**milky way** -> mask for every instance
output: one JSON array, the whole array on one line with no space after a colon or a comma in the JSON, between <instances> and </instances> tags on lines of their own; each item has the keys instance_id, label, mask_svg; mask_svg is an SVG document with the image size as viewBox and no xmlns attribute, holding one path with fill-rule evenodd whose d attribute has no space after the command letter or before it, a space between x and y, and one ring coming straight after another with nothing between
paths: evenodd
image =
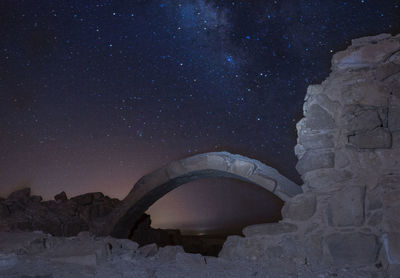
<instances>
[{"instance_id":1,"label":"milky way","mask_svg":"<svg viewBox=\"0 0 400 278\"><path fill-rule=\"evenodd\" d=\"M303 100L307 85L320 82L329 75L331 54L347 47L352 38L383 33L400 33L400 1L331 1L209 1L203 0L181 1L37 1L1 0L0 8L0 195L6 195L16 187L31 186L34 192L49 198L64 189L70 196L90 191L102 191L108 195L123 198L138 178L167 162L198 153L213 151L230 151L254 158L276 168L283 174L299 183L300 179L294 168L296 161L293 148L296 142L296 122L301 118ZM169 205L175 205L193 197L193 189L189 188L170 198ZM180 207L168 218L175 223L183 215L196 215L195 208ZM227 201L222 205L231 207L230 211L215 209L215 218L237 213L237 207ZM218 202L224 194L225 187L219 187L207 198ZM152 212L158 216L169 203L165 202ZM246 185L231 190L238 195L246 193Z\"/></svg>"}]
</instances>

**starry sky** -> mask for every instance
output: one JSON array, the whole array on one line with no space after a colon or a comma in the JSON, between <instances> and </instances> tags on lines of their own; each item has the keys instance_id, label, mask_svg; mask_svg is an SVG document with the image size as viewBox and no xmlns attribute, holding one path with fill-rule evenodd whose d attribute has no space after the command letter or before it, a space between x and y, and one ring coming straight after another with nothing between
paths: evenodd
<instances>
[{"instance_id":1,"label":"starry sky","mask_svg":"<svg viewBox=\"0 0 400 278\"><path fill-rule=\"evenodd\" d=\"M294 168L296 161L293 148L296 142L295 124L302 117L302 107L307 85L321 82L329 75L331 54L347 47L352 38L383 33L400 33L400 0L353 0L349 1L315 0L287 0L241 1L209 0L64 1L0 0L0 196L4 197L18 187L31 186L33 193L49 198L63 190L70 196L92 191L101 191L110 196L123 198L140 177L170 161L199 153L213 151L227 151L255 158L277 169L300 185L301 181ZM186 185L170 193L150 209L153 218L161 227L173 222L175 226L201 216L201 207L212 207L203 222L227 217L243 210L249 211L240 221L260 210L268 210L262 201L258 207L251 202L259 199L260 192L238 182L210 180ZM228 192L231 199L245 195L251 200L239 206L225 197L224 209L211 203L217 203Z\"/></svg>"}]
</instances>

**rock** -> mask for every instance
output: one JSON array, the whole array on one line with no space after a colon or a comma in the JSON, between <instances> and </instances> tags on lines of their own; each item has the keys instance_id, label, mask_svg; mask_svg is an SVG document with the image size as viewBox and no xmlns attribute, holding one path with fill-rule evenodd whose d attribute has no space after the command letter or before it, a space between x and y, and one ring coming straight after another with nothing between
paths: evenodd
<instances>
[{"instance_id":1,"label":"rock","mask_svg":"<svg viewBox=\"0 0 400 278\"><path fill-rule=\"evenodd\" d=\"M71 264L76 264L86 266L92 266L92 267L96 266L97 262L96 258L96 254L88 254L86 255L82 255L68 256L54 257L49 259L54 262L55 262Z\"/></svg>"},{"instance_id":2,"label":"rock","mask_svg":"<svg viewBox=\"0 0 400 278\"><path fill-rule=\"evenodd\" d=\"M400 44L397 40L391 39L387 39L383 40L376 40L375 43L367 43L363 45L352 46L348 49L344 51L337 53L333 56L332 62L332 66L334 70L336 69L340 70L345 69L354 69L374 66L386 60L396 52L400 50Z\"/></svg>"},{"instance_id":3,"label":"rock","mask_svg":"<svg viewBox=\"0 0 400 278\"><path fill-rule=\"evenodd\" d=\"M41 196L34 195L30 197L30 202L35 203L39 203L43 200Z\"/></svg>"},{"instance_id":4,"label":"rock","mask_svg":"<svg viewBox=\"0 0 400 278\"><path fill-rule=\"evenodd\" d=\"M318 105L316 104L315 104L311 106L307 112L306 121L306 127L312 130L320 130L331 129L335 127L335 123L333 117L324 109Z\"/></svg>"},{"instance_id":5,"label":"rock","mask_svg":"<svg viewBox=\"0 0 400 278\"><path fill-rule=\"evenodd\" d=\"M81 195L71 198L70 200L77 203L78 205L85 206L92 204L93 198L93 194L91 193L87 193L82 195Z\"/></svg>"},{"instance_id":6,"label":"rock","mask_svg":"<svg viewBox=\"0 0 400 278\"><path fill-rule=\"evenodd\" d=\"M392 95L390 99L389 112L388 118L389 126L390 131L400 131L400 97Z\"/></svg>"},{"instance_id":7,"label":"rock","mask_svg":"<svg viewBox=\"0 0 400 278\"><path fill-rule=\"evenodd\" d=\"M259 224L246 227L243 229L243 233L246 237L257 236L269 235L271 236L284 234L296 232L297 230L297 226L293 224L281 222L282 223L273 223Z\"/></svg>"},{"instance_id":8,"label":"rock","mask_svg":"<svg viewBox=\"0 0 400 278\"><path fill-rule=\"evenodd\" d=\"M12 201L16 201L22 203L26 203L28 202L30 198L31 190L30 188L24 188L13 192L8 196L7 200Z\"/></svg>"},{"instance_id":9,"label":"rock","mask_svg":"<svg viewBox=\"0 0 400 278\"><path fill-rule=\"evenodd\" d=\"M382 240L383 238L383 242L386 254L387 259L390 264L395 264L400 265L400 233L390 233L388 234L384 234Z\"/></svg>"},{"instance_id":10,"label":"rock","mask_svg":"<svg viewBox=\"0 0 400 278\"><path fill-rule=\"evenodd\" d=\"M392 148L400 149L400 131L397 131L392 133Z\"/></svg>"},{"instance_id":11,"label":"rock","mask_svg":"<svg viewBox=\"0 0 400 278\"><path fill-rule=\"evenodd\" d=\"M0 271L3 270L8 269L13 267L18 263L18 259L17 255L12 253L10 254L1 254L0 252Z\"/></svg>"},{"instance_id":12,"label":"rock","mask_svg":"<svg viewBox=\"0 0 400 278\"><path fill-rule=\"evenodd\" d=\"M379 115L378 111L374 109L366 109L364 110L358 111L354 116L353 114L353 118L348 121L350 121L348 129L352 131L368 130L372 130L383 125L383 124Z\"/></svg>"},{"instance_id":13,"label":"rock","mask_svg":"<svg viewBox=\"0 0 400 278\"><path fill-rule=\"evenodd\" d=\"M10 212L7 206L4 204L0 202L0 218L4 218L9 216L10 214Z\"/></svg>"},{"instance_id":14,"label":"rock","mask_svg":"<svg viewBox=\"0 0 400 278\"><path fill-rule=\"evenodd\" d=\"M190 269L195 269L201 267L205 267L206 263L206 261L204 257L203 257L199 254L182 253L178 253L177 255L176 253L176 261L178 265L182 265Z\"/></svg>"},{"instance_id":15,"label":"rock","mask_svg":"<svg viewBox=\"0 0 400 278\"><path fill-rule=\"evenodd\" d=\"M288 219L298 221L304 221L308 219L314 215L316 208L316 198L315 194L311 192L300 194L287 201L283 207L282 211L282 215L284 219Z\"/></svg>"},{"instance_id":16,"label":"rock","mask_svg":"<svg viewBox=\"0 0 400 278\"><path fill-rule=\"evenodd\" d=\"M299 160L296 166L297 171L302 175L310 171L319 169L324 168L333 168L334 166L334 153L332 152L314 150L310 150L305 153L303 157Z\"/></svg>"},{"instance_id":17,"label":"rock","mask_svg":"<svg viewBox=\"0 0 400 278\"><path fill-rule=\"evenodd\" d=\"M339 170L332 168L328 168L324 169L319 169L307 172L303 176L303 180L308 181L306 182L313 181L309 186L314 189L327 188L331 189L334 184L342 183L352 178L353 174L347 170Z\"/></svg>"},{"instance_id":18,"label":"rock","mask_svg":"<svg viewBox=\"0 0 400 278\"><path fill-rule=\"evenodd\" d=\"M348 136L348 142L352 145L356 146L360 149L369 149L390 148L392 145L392 141L391 134L388 129L381 127L383 128L377 128L371 131L367 131L353 134Z\"/></svg>"},{"instance_id":19,"label":"rock","mask_svg":"<svg viewBox=\"0 0 400 278\"><path fill-rule=\"evenodd\" d=\"M157 256L160 261L163 262L167 262L172 260L176 260L176 258L177 254L181 253L185 253L183 248L181 247L183 246L167 246L163 247L160 247L158 250Z\"/></svg>"},{"instance_id":20,"label":"rock","mask_svg":"<svg viewBox=\"0 0 400 278\"><path fill-rule=\"evenodd\" d=\"M68 199L68 198L65 192L63 190L62 192L54 196L54 199L57 201L61 201L61 202L69 200Z\"/></svg>"},{"instance_id":21,"label":"rock","mask_svg":"<svg viewBox=\"0 0 400 278\"><path fill-rule=\"evenodd\" d=\"M376 74L377 79L382 81L400 72L400 64L395 63L395 58L394 54L391 58L393 59L393 62L390 62L381 66L377 71Z\"/></svg>"},{"instance_id":22,"label":"rock","mask_svg":"<svg viewBox=\"0 0 400 278\"><path fill-rule=\"evenodd\" d=\"M157 254L158 250L158 248L156 244L154 243L146 245L145 245L139 248L138 250L138 254L144 257L151 257Z\"/></svg>"},{"instance_id":23,"label":"rock","mask_svg":"<svg viewBox=\"0 0 400 278\"><path fill-rule=\"evenodd\" d=\"M342 227L347 226L361 226L364 222L364 213L365 191L365 186L349 186L342 190L337 192L330 198L328 208L327 215L330 225Z\"/></svg>"},{"instance_id":24,"label":"rock","mask_svg":"<svg viewBox=\"0 0 400 278\"><path fill-rule=\"evenodd\" d=\"M308 135L303 135L299 136L299 144L304 145L302 146L306 149L305 150L315 149L330 148L334 147L333 136L330 134L306 134Z\"/></svg>"},{"instance_id":25,"label":"rock","mask_svg":"<svg viewBox=\"0 0 400 278\"><path fill-rule=\"evenodd\" d=\"M325 240L327 247L332 258L334 264L340 266L348 265L353 267L361 265L370 265L376 262L379 247L376 236L371 234L357 233L351 233L349 234L332 234L328 236Z\"/></svg>"},{"instance_id":26,"label":"rock","mask_svg":"<svg viewBox=\"0 0 400 278\"><path fill-rule=\"evenodd\" d=\"M371 216L368 217L367 225L373 227L375 227L382 223L383 217L383 213L380 211L376 211L372 213Z\"/></svg>"}]
</instances>

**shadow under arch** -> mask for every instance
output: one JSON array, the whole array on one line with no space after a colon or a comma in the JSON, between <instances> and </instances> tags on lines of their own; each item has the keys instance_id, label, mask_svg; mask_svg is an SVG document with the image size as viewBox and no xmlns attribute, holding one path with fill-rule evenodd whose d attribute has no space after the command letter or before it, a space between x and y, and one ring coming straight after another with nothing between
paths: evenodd
<instances>
[{"instance_id":1,"label":"shadow under arch","mask_svg":"<svg viewBox=\"0 0 400 278\"><path fill-rule=\"evenodd\" d=\"M238 179L261 186L274 194L284 201L302 192L301 187L280 174L277 170L264 164L257 160L239 155L226 152L211 152L196 155L176 161L171 162L160 168L144 176L137 182L124 200L122 206L114 213L110 223L108 223L111 236L119 238L129 238L136 223L150 206L169 192L183 184L193 181L206 178L225 177Z\"/></svg>"}]
</instances>

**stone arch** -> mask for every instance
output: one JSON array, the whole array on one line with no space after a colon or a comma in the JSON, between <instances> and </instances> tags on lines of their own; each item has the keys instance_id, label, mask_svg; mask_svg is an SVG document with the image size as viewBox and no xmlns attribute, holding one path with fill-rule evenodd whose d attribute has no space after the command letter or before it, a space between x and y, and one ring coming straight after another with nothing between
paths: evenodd
<instances>
[{"instance_id":1,"label":"stone arch","mask_svg":"<svg viewBox=\"0 0 400 278\"><path fill-rule=\"evenodd\" d=\"M124 200L122 206L113 217L111 228L111 235L115 237L124 238L128 238L135 224L149 207L159 199L172 190L188 182L204 178L227 177L238 179L261 186L276 195L284 201L302 192L301 187L283 176L275 169L264 164L259 161L239 155L226 152L212 152L196 155L169 163L162 167L144 176L135 184L130 192Z\"/></svg>"}]
</instances>

